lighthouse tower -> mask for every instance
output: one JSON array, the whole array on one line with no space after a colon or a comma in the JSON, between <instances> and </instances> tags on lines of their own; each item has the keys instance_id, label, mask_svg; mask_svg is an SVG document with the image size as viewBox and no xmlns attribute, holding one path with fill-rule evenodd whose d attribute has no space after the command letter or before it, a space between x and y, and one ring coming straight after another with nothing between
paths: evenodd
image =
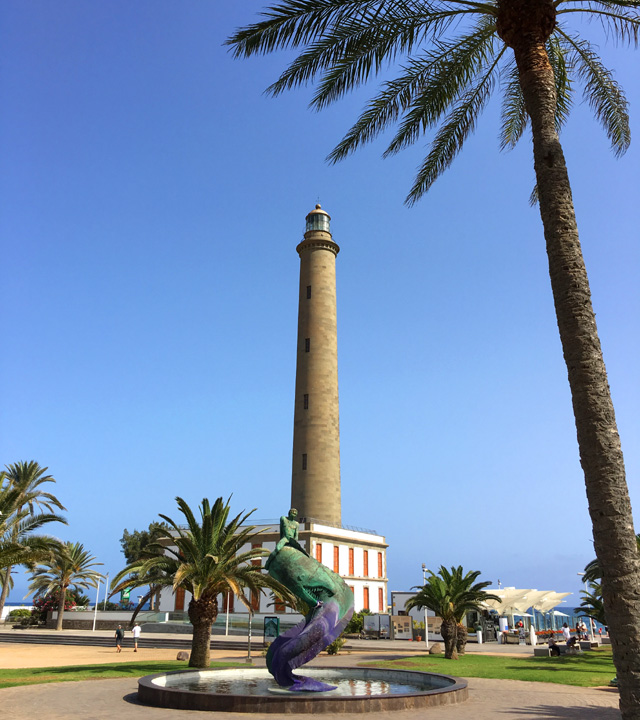
<instances>
[{"instance_id":1,"label":"lighthouse tower","mask_svg":"<svg viewBox=\"0 0 640 720\"><path fill-rule=\"evenodd\" d=\"M306 217L306 228L303 241L296 248L300 258L300 275L294 421L291 506L297 508L300 518L320 520L330 525L339 527L341 523L340 451L335 260L340 248L333 240L330 230L330 216L318 204Z\"/></svg>"},{"instance_id":2,"label":"lighthouse tower","mask_svg":"<svg viewBox=\"0 0 640 720\"><path fill-rule=\"evenodd\" d=\"M309 555L342 577L354 593L355 611L364 609L383 614L388 611L387 586L386 539L373 530L343 525L341 514L341 491L335 260L340 248L332 239L329 214L317 205L307 216L304 238L296 248L300 258L300 275L291 498L291 507L297 508L299 520L299 542ZM246 599L250 602L251 610L234 601L234 593L218 596L218 605L229 613L261 613L267 615L296 615L294 625L302 619L294 610L276 599L275 605L269 597L247 592ZM281 539L279 521L271 520L252 524L250 528L260 530L260 545L270 553ZM159 608L184 613L192 596L165 587Z\"/></svg>"}]
</instances>

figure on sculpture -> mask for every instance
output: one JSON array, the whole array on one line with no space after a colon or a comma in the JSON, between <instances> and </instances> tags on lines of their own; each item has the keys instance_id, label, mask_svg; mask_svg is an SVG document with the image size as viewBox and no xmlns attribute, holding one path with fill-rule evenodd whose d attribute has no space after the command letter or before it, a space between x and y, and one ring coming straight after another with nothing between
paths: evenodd
<instances>
[{"instance_id":1,"label":"figure on sculpture","mask_svg":"<svg viewBox=\"0 0 640 720\"><path fill-rule=\"evenodd\" d=\"M308 554L299 543L299 524L297 519L298 513L297 508L291 508L287 516L280 517L280 538L274 550L269 557L265 565L265 569L269 569L270 564L277 554L287 545L289 545L308 556Z\"/></svg>"},{"instance_id":2,"label":"figure on sculpture","mask_svg":"<svg viewBox=\"0 0 640 720\"><path fill-rule=\"evenodd\" d=\"M292 671L314 658L341 634L353 614L353 594L342 578L310 556L298 541L297 511L293 507L287 516L280 519L280 538L274 550L269 557L265 566L270 575L287 587L298 599L305 603L309 611L301 623L278 637L269 648L267 655L267 668L279 685L293 691L327 691L335 688L307 677L294 675Z\"/></svg>"}]
</instances>

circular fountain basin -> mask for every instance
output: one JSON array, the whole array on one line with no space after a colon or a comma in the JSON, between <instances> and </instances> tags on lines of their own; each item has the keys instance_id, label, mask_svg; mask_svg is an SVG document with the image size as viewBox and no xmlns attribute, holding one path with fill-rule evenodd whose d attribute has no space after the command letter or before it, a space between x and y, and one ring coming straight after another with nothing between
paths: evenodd
<instances>
[{"instance_id":1,"label":"circular fountain basin","mask_svg":"<svg viewBox=\"0 0 640 720\"><path fill-rule=\"evenodd\" d=\"M433 673L375 668L304 668L301 674L339 687L327 692L291 692L278 686L267 669L237 669L186 670L146 676L138 680L138 699L144 704L167 708L252 713L354 713L425 708L464 701L468 696L467 683L461 679Z\"/></svg>"}]
</instances>

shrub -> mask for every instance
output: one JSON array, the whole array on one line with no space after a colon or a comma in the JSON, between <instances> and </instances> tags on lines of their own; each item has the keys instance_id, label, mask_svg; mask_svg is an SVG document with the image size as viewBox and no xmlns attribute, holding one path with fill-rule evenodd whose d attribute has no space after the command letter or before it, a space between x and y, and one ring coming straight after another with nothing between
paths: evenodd
<instances>
[{"instance_id":1,"label":"shrub","mask_svg":"<svg viewBox=\"0 0 640 720\"><path fill-rule=\"evenodd\" d=\"M352 617L346 627L344 632L347 634L358 634L363 632L364 616L372 613L368 610L364 609L359 612L354 612Z\"/></svg>"},{"instance_id":2,"label":"shrub","mask_svg":"<svg viewBox=\"0 0 640 720\"><path fill-rule=\"evenodd\" d=\"M31 610L26 608L17 608L10 611L8 615L8 619L12 620L16 620L20 618L31 617Z\"/></svg>"},{"instance_id":3,"label":"shrub","mask_svg":"<svg viewBox=\"0 0 640 720\"><path fill-rule=\"evenodd\" d=\"M340 636L334 640L331 644L327 646L326 650L329 655L335 655L339 654L340 649L343 647L346 641L342 636Z\"/></svg>"}]
</instances>

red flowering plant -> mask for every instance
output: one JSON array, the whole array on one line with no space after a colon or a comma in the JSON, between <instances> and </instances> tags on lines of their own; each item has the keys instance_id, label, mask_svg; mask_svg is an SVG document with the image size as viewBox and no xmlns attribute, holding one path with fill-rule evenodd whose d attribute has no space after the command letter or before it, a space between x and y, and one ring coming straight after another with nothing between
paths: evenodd
<instances>
[{"instance_id":1,"label":"red flowering plant","mask_svg":"<svg viewBox=\"0 0 640 720\"><path fill-rule=\"evenodd\" d=\"M55 594L47 594L40 596L36 596L33 601L32 618L32 622L36 623L45 621L47 612L58 610L59 601ZM66 592L64 610L74 610L77 604L73 593Z\"/></svg>"}]
</instances>

